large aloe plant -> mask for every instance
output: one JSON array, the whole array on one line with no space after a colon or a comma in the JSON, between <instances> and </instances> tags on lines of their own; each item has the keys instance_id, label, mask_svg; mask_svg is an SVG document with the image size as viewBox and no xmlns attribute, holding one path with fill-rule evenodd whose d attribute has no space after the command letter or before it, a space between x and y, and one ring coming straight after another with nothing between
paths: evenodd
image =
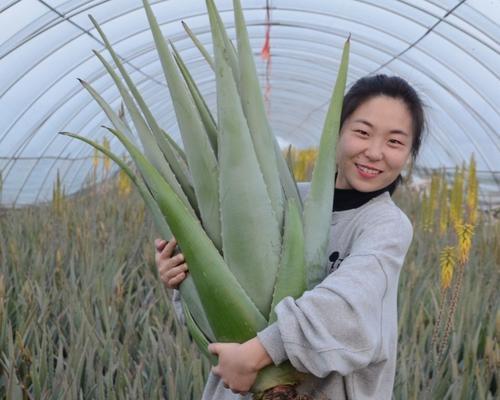
<instances>
[{"instance_id":1,"label":"large aloe plant","mask_svg":"<svg viewBox=\"0 0 500 400\"><path fill-rule=\"evenodd\" d=\"M299 297L307 288L311 288L323 278L334 188L335 150L348 65L349 39L345 43L337 79L321 138L318 160L314 169L310 192L303 206L293 177L273 135L267 118L240 1L234 0L237 47L229 40L213 0L206 0L211 27L215 61L187 27L188 32L214 70L217 89L217 120L211 113L178 52L164 38L148 1L144 0L144 6L172 99L183 143L183 151L159 125L96 21L92 19L122 78L100 54L96 53L119 89L141 143L143 151L134 143L129 129L90 84L82 81L83 85L104 110L114 127L109 129L128 150L140 173L135 173L115 155L95 142L73 133L62 133L86 142L111 157L131 177L152 213L159 233L166 238L175 235L191 271L180 288L188 328L202 351L216 364L217 359L206 351L209 342L243 342L255 336L257 332L276 320L274 306L286 296ZM269 366L260 372L252 389L256 398L269 388L284 384L295 385L304 377L287 362L279 366Z\"/></svg>"}]
</instances>

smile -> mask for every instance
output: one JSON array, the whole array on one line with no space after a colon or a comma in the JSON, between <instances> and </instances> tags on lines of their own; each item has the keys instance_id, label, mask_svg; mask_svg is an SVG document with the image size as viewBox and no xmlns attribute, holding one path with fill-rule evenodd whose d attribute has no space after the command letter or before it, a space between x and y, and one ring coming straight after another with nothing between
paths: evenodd
<instances>
[{"instance_id":1,"label":"smile","mask_svg":"<svg viewBox=\"0 0 500 400\"><path fill-rule=\"evenodd\" d=\"M370 168L359 164L355 164L359 172L360 171L363 175L372 176L376 176L381 173L382 173L382 171L375 169Z\"/></svg>"}]
</instances>

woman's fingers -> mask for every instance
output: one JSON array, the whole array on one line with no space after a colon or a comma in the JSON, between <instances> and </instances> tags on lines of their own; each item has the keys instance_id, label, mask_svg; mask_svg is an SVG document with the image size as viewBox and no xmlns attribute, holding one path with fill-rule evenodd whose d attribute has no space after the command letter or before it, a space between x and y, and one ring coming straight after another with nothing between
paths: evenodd
<instances>
[{"instance_id":1,"label":"woman's fingers","mask_svg":"<svg viewBox=\"0 0 500 400\"><path fill-rule=\"evenodd\" d=\"M161 252L164 248L167 243L168 243L167 241L163 239L157 238L154 243L155 243L155 247L158 252Z\"/></svg>"},{"instance_id":2,"label":"woman's fingers","mask_svg":"<svg viewBox=\"0 0 500 400\"><path fill-rule=\"evenodd\" d=\"M164 259L171 258L176 245L177 245L177 240L176 242L175 237L174 237L169 241L168 241L163 249L160 254L160 259Z\"/></svg>"},{"instance_id":3,"label":"woman's fingers","mask_svg":"<svg viewBox=\"0 0 500 400\"><path fill-rule=\"evenodd\" d=\"M188 268L186 263L182 264L172 268L165 271L162 275L167 280L169 280L173 278L182 273L187 272Z\"/></svg>"},{"instance_id":4,"label":"woman's fingers","mask_svg":"<svg viewBox=\"0 0 500 400\"><path fill-rule=\"evenodd\" d=\"M184 256L181 252L175 256L167 259L159 260L158 267L159 273L162 275L166 273L169 270L173 268L178 266L184 262Z\"/></svg>"},{"instance_id":5,"label":"woman's fingers","mask_svg":"<svg viewBox=\"0 0 500 400\"><path fill-rule=\"evenodd\" d=\"M160 273L161 280L170 288L175 288L185 279L187 275L188 267L186 263L180 265L167 270L163 273Z\"/></svg>"},{"instance_id":6,"label":"woman's fingers","mask_svg":"<svg viewBox=\"0 0 500 400\"><path fill-rule=\"evenodd\" d=\"M167 282L167 287L171 288L172 289L177 289L181 282L185 279L186 275L185 273L182 273L171 279Z\"/></svg>"},{"instance_id":7,"label":"woman's fingers","mask_svg":"<svg viewBox=\"0 0 500 400\"><path fill-rule=\"evenodd\" d=\"M155 246L157 250L155 257L158 270L162 282L169 288L176 288L186 277L188 268L182 253L173 256L173 253L177 244L175 237L173 237L169 242L159 239L155 239Z\"/></svg>"}]
</instances>

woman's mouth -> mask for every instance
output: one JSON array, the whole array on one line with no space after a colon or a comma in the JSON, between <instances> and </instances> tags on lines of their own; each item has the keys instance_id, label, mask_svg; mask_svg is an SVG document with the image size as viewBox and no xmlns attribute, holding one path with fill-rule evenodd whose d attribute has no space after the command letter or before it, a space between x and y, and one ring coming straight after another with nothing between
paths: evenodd
<instances>
[{"instance_id":1,"label":"woman's mouth","mask_svg":"<svg viewBox=\"0 0 500 400\"><path fill-rule=\"evenodd\" d=\"M372 178L380 174L383 171L376 169L370 168L366 166L358 164L355 164L357 168L358 173L363 177L366 178Z\"/></svg>"}]
</instances>

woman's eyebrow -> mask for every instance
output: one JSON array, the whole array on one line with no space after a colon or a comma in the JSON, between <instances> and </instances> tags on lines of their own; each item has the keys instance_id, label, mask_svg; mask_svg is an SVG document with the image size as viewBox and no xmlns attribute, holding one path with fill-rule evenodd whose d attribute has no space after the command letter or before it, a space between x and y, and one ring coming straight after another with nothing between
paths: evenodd
<instances>
[{"instance_id":1,"label":"woman's eyebrow","mask_svg":"<svg viewBox=\"0 0 500 400\"><path fill-rule=\"evenodd\" d=\"M402 130L398 129L394 129L390 130L390 133L399 134L406 136L408 136L410 135L406 132ZM362 119L357 119L352 122L355 122L362 123L372 128L374 127L373 124L372 124L366 120Z\"/></svg>"},{"instance_id":2,"label":"woman's eyebrow","mask_svg":"<svg viewBox=\"0 0 500 400\"><path fill-rule=\"evenodd\" d=\"M361 119L357 119L352 122L357 122L365 124L372 128L373 128L373 124L372 124L369 122L365 120Z\"/></svg>"},{"instance_id":3,"label":"woman's eyebrow","mask_svg":"<svg viewBox=\"0 0 500 400\"><path fill-rule=\"evenodd\" d=\"M395 129L393 130L391 130L390 133L396 134L400 134L405 136L409 136L407 132L401 130Z\"/></svg>"}]
</instances>

